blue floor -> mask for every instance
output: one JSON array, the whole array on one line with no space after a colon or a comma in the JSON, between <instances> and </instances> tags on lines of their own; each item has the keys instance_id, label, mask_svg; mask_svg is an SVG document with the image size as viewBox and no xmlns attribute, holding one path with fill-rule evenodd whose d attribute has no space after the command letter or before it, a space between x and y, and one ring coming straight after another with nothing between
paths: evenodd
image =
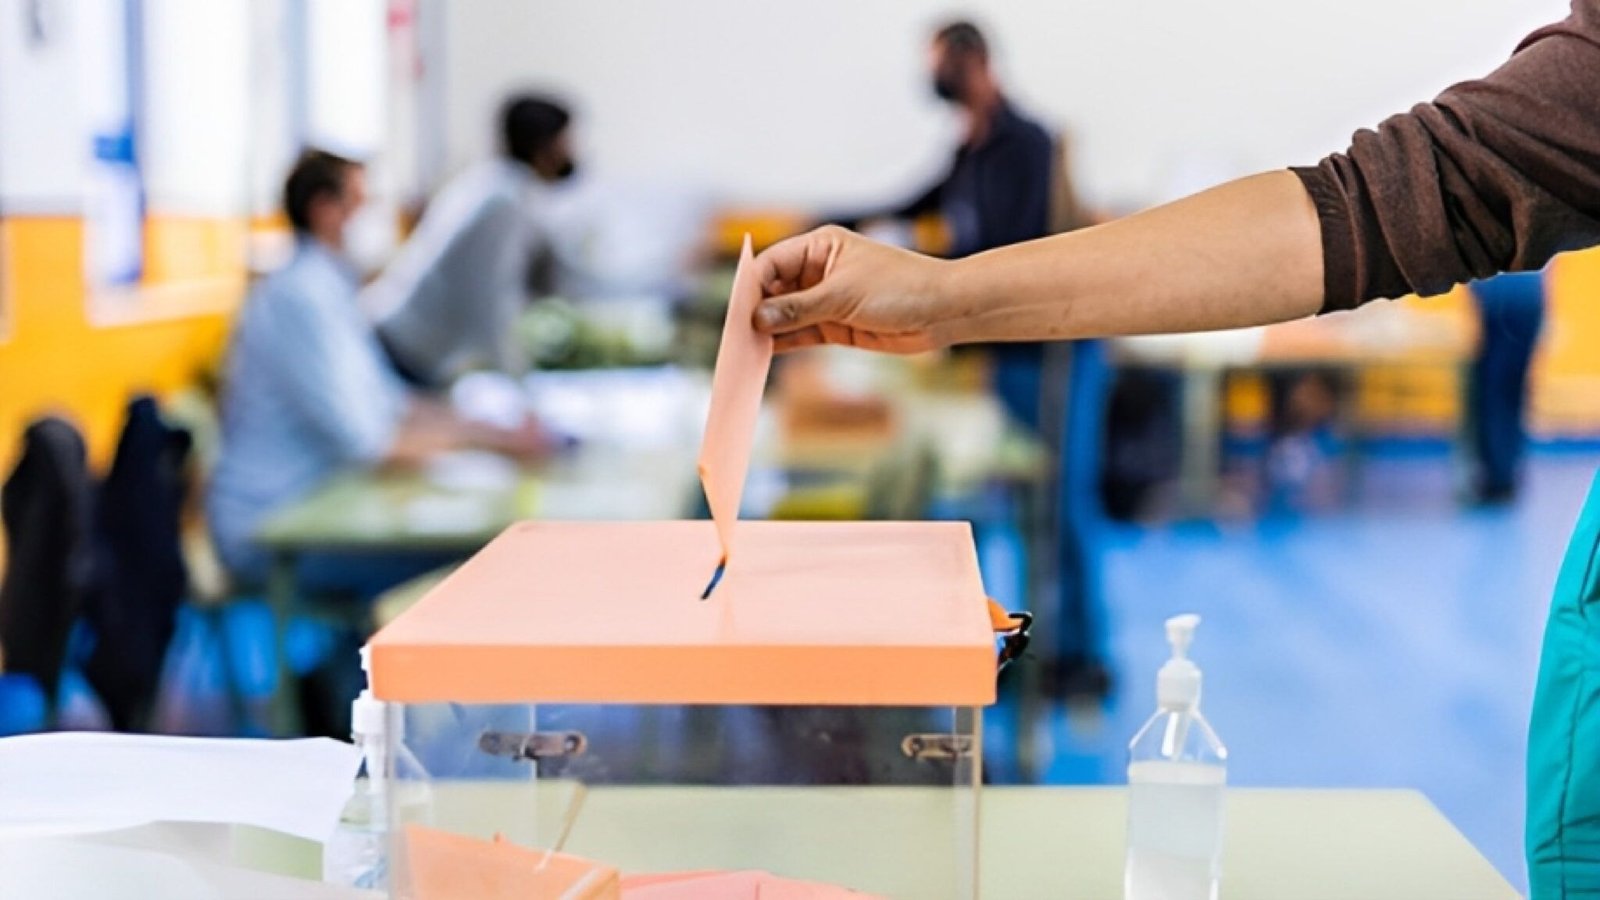
<instances>
[{"instance_id":1,"label":"blue floor","mask_svg":"<svg viewBox=\"0 0 1600 900\"><path fill-rule=\"evenodd\" d=\"M1015 734L1017 709L1002 706L989 717L992 745L1031 739L1047 782L1075 784L1120 782L1125 743L1154 707L1154 674L1167 655L1162 620L1181 611L1203 615L1194 654L1206 672L1205 711L1231 749L1230 782L1247 786L1410 787L1422 790L1517 887L1527 886L1521 848L1525 736L1543 621L1560 558L1600 453L1549 451L1534 454L1526 491L1517 506L1494 511L1464 511L1454 502L1452 466L1443 453L1386 453L1366 466L1361 487L1339 509L1310 516L1272 516L1246 522L1115 528L1106 556L1109 648L1119 690L1101 712L1052 712L1030 738ZM157 718L163 731L223 734L231 729L214 621L186 610L169 660L168 691ZM246 602L225 618L237 676L258 709L270 684L270 620L263 604ZM64 726L95 727L104 721L82 680L68 677ZM1015 565L1015 542L1002 539L982 548L986 577L1003 575ZM290 643L309 661L320 647L316 630L301 626ZM989 590L1004 597L1015 585L991 582ZM999 781L1016 776L996 759Z\"/></svg>"},{"instance_id":2,"label":"blue floor","mask_svg":"<svg viewBox=\"0 0 1600 900\"><path fill-rule=\"evenodd\" d=\"M1249 786L1410 787L1423 791L1516 887L1527 890L1522 848L1525 736L1546 609L1565 544L1600 459L1591 453L1536 453L1520 503L1501 510L1465 511L1454 502L1452 469L1444 456L1380 459L1367 467L1361 487L1345 509L1310 517L1274 517L1237 525L1189 523L1164 527L1119 529L1107 557L1108 631L1120 690L1102 718L1054 715L1041 738L1051 762L1044 780L1061 783L1116 782L1121 776L1123 743L1153 710L1155 673L1168 654L1161 621L1168 615L1191 610L1204 616L1193 654L1205 670L1205 711L1230 749L1230 783Z\"/></svg>"}]
</instances>

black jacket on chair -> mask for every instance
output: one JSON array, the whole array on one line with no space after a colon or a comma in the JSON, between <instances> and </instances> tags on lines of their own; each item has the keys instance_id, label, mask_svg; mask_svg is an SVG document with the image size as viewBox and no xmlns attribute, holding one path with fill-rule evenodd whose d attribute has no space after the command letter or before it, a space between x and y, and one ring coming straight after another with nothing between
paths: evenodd
<instances>
[{"instance_id":1,"label":"black jacket on chair","mask_svg":"<svg viewBox=\"0 0 1600 900\"><path fill-rule=\"evenodd\" d=\"M71 424L54 417L38 420L24 432L21 457L0 495L0 517L5 525L7 554L4 580L0 584L0 644L5 671L34 676L53 707L70 631L96 576L92 538L91 490L83 438Z\"/></svg>"},{"instance_id":2,"label":"black jacket on chair","mask_svg":"<svg viewBox=\"0 0 1600 900\"><path fill-rule=\"evenodd\" d=\"M115 728L120 731L146 730L155 703L165 656L175 629L177 611L187 592L188 575L181 549L181 524L191 439L189 433L165 424L153 399L141 397L131 401L114 459L97 496L95 529L102 582L89 595L83 612L95 640L83 672L105 706Z\"/></svg>"}]
</instances>

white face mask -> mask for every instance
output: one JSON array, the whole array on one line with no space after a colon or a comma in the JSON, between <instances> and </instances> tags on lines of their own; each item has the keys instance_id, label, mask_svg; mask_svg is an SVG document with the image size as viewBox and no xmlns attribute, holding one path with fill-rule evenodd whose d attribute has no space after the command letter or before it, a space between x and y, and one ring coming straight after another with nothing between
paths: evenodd
<instances>
[{"instance_id":1,"label":"white face mask","mask_svg":"<svg viewBox=\"0 0 1600 900\"><path fill-rule=\"evenodd\" d=\"M364 275L375 273L390 259L398 242L396 223L397 214L390 204L379 202L368 202L352 216L345 226L343 232L345 257Z\"/></svg>"}]
</instances>

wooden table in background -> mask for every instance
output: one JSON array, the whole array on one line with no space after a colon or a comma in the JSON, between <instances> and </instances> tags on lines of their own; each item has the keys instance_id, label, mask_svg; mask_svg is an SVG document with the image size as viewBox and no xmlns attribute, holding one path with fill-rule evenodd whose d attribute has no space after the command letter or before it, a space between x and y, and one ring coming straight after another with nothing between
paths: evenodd
<instances>
[{"instance_id":1,"label":"wooden table in background","mask_svg":"<svg viewBox=\"0 0 1600 900\"><path fill-rule=\"evenodd\" d=\"M1460 368L1471 356L1474 338L1471 327L1455 316L1398 303L1391 306L1255 328L1221 332L1125 338L1115 340L1116 357L1120 365L1175 370L1181 377L1182 456L1179 495L1183 513L1199 516L1210 515L1219 494L1221 441L1224 423L1223 392L1225 378L1232 372L1317 369L1347 372L1382 366L1442 365Z\"/></svg>"}]
</instances>

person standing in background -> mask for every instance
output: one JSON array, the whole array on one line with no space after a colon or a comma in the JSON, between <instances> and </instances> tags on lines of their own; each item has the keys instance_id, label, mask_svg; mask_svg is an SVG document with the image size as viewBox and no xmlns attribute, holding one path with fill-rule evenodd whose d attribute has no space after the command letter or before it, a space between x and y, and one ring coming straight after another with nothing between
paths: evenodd
<instances>
[{"instance_id":1,"label":"person standing in background","mask_svg":"<svg viewBox=\"0 0 1600 900\"><path fill-rule=\"evenodd\" d=\"M536 219L541 189L569 179L576 169L570 137L571 114L562 104L542 96L518 95L506 102L500 116L501 155L463 172L441 190L393 262L365 290L362 306L379 314L378 335L397 370L410 384L437 389L467 371L487 368L516 376L528 370L528 354L519 342L515 324L525 305L529 272L542 239Z\"/></svg>"},{"instance_id":2,"label":"person standing in background","mask_svg":"<svg viewBox=\"0 0 1600 900\"><path fill-rule=\"evenodd\" d=\"M1081 340L1072 344L1018 343L989 345L995 392L1012 417L1042 437L1053 461L1051 496L1041 511L1049 523L1035 552L1035 568L1056 591L1055 648L1047 662L1046 689L1057 695L1101 695L1110 687L1098 651L1099 568L1095 531L1103 517L1099 494L1104 419L1109 373L1100 344ZM1052 199L1065 184L1065 172L1058 172L1058 143L1044 127L1017 109L1004 93L992 65L988 40L976 24L955 20L936 30L930 50L930 84L937 97L962 109L966 133L944 176L909 202L890 211L887 217L906 221L936 215L945 242L944 256L958 258L1038 238L1082 223L1052 223Z\"/></svg>"},{"instance_id":3,"label":"person standing in background","mask_svg":"<svg viewBox=\"0 0 1600 900\"><path fill-rule=\"evenodd\" d=\"M1469 387L1469 447L1474 463L1469 500L1480 505L1502 505L1516 499L1520 461L1528 439L1525 430L1529 368L1543 324L1545 298L1542 272L1506 273L1472 283L1471 289L1479 314L1481 336L1478 352L1472 366Z\"/></svg>"}]
</instances>

